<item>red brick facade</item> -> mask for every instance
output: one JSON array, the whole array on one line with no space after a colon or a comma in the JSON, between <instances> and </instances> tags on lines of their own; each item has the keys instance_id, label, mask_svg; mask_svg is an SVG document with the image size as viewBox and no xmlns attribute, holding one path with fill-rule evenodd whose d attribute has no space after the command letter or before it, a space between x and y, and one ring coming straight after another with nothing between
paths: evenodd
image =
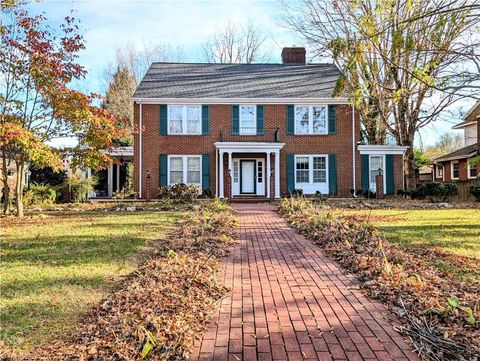
<instances>
[{"instance_id":1,"label":"red brick facade","mask_svg":"<svg viewBox=\"0 0 480 361\"><path fill-rule=\"evenodd\" d=\"M280 193L285 196L287 189L286 154L330 154L335 153L337 158L337 195L341 197L347 197L351 195L350 191L353 187L353 145L357 143L360 137L360 127L358 117L355 121L355 139L352 133L352 105L342 104L336 106L336 135L286 135L286 105L279 105L265 104L264 109L264 116L265 136L256 136L254 141L263 142L272 142L271 133L267 129L279 128L280 142L286 144L280 152ZM143 129L142 140L142 179L146 179L147 173L150 172L152 188L154 194L159 184L159 154L195 155L210 154L210 188L215 194L216 184L216 171L215 167L216 153L214 143L220 141L220 130L231 130L232 105L210 105L210 135L160 135L159 112L160 106L156 104L142 104L142 125ZM403 182L403 168L401 156L395 156L395 189L401 189ZM139 192L139 137L137 133L134 144L135 154L135 167L134 176L135 192ZM356 189L360 188L360 154L356 152ZM139 126L140 105L135 103L135 126ZM228 184L228 169L224 168L225 184ZM275 164L273 154L270 163L273 170ZM225 196L229 195L229 189L225 188ZM272 197L274 180L272 176ZM224 158L225 167L228 159Z\"/></svg>"},{"instance_id":2,"label":"red brick facade","mask_svg":"<svg viewBox=\"0 0 480 361\"><path fill-rule=\"evenodd\" d=\"M452 161L439 162L438 164L442 165L444 170L444 174L443 181L447 182L460 180L464 180L473 179L468 177L468 166L467 159L458 159L460 160L456 160L459 164L459 177L457 178L453 178L452 175ZM480 174L480 165L477 165L477 174ZM435 176L435 180L438 181L442 181L442 179L438 177Z\"/></svg>"}]
</instances>

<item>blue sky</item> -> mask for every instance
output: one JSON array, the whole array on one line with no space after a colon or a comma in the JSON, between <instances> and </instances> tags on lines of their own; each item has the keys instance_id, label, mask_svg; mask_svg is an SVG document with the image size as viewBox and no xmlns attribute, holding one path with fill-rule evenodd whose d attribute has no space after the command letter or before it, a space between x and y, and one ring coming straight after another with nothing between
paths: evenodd
<instances>
[{"instance_id":1,"label":"blue sky","mask_svg":"<svg viewBox=\"0 0 480 361\"><path fill-rule=\"evenodd\" d=\"M46 0L39 3L34 2L29 5L33 13L44 12L52 24L59 24L74 8L76 17L81 20L83 33L86 43L86 49L81 54L79 61L87 70L88 74L85 80L75 84L76 88L86 92L103 92L102 74L107 66L114 60L116 47L130 42L140 49L147 45L167 44L172 47L181 47L185 56L184 62L201 62L201 43L229 20L241 25L250 20L260 27L267 39L264 45L264 51L268 52L270 62L280 62L281 47L295 45L306 45L294 32L285 28L281 24L282 11L279 0L225 0L221 1L191 0L164 1L118 0ZM452 124L461 121L453 118L450 122L434 122L422 131L417 140L427 144L433 144L439 135L449 130ZM462 105L466 111L469 104Z\"/></svg>"}]
</instances>

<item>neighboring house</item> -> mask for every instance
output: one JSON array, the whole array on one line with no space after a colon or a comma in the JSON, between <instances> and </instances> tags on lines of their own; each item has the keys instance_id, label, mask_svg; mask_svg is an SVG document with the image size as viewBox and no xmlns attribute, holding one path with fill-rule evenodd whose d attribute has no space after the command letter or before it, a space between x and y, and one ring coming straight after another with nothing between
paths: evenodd
<instances>
[{"instance_id":1,"label":"neighboring house","mask_svg":"<svg viewBox=\"0 0 480 361\"><path fill-rule=\"evenodd\" d=\"M403 155L406 147L391 146L357 145L360 139L360 124L353 107L345 97L332 97L340 72L333 64L305 64L305 48L284 48L282 52L282 64L209 64L153 63L134 94L135 107L135 125L143 131L136 135L134 145L134 186L139 197L145 198L148 185L154 198L158 186L179 183L194 183L222 198L252 196L278 199L296 189L302 189L305 194L321 193L326 195L349 197L352 189L375 189L375 175L382 174L385 193L392 194L403 187Z\"/></svg>"},{"instance_id":2,"label":"neighboring house","mask_svg":"<svg viewBox=\"0 0 480 361\"><path fill-rule=\"evenodd\" d=\"M478 124L480 119L480 102L477 102L463 118L464 121L452 127L452 129L464 129L464 141L465 147L435 159L433 166L433 176L436 181L450 181L474 179L480 177L480 165L473 165L468 162L473 158L480 155L480 128Z\"/></svg>"}]
</instances>

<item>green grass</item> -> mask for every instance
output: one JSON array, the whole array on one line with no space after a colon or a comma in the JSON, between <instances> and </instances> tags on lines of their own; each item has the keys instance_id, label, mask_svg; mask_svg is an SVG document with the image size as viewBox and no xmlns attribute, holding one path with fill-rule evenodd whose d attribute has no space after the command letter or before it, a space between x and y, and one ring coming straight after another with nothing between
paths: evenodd
<instances>
[{"instance_id":1,"label":"green grass","mask_svg":"<svg viewBox=\"0 0 480 361\"><path fill-rule=\"evenodd\" d=\"M353 213L360 214L370 219L383 233L388 241L414 252L416 247L435 247L449 252L455 255L466 256L480 261L480 209L424 209L418 210L391 209L387 210L376 210L342 211L342 213L349 214ZM440 260L432 259L432 263L439 269L451 271L456 276L463 279L475 279L480 282L480 272L474 272L466 270Z\"/></svg>"},{"instance_id":2,"label":"green grass","mask_svg":"<svg viewBox=\"0 0 480 361\"><path fill-rule=\"evenodd\" d=\"M1 339L5 344L19 349L28 350L31 346L51 340L60 334L67 332L83 313L105 296L115 281L132 271L146 252L151 241L161 239L180 215L167 212L85 212L51 212L46 218L38 217L8 224L9 220L3 219L0 244L1 248L0 286L1 294Z\"/></svg>"}]
</instances>

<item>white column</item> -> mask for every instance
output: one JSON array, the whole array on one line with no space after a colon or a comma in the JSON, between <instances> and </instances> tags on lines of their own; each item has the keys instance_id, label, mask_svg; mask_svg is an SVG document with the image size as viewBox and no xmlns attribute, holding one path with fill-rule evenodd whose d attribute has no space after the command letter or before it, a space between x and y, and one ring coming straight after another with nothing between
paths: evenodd
<instances>
[{"instance_id":1,"label":"white column","mask_svg":"<svg viewBox=\"0 0 480 361\"><path fill-rule=\"evenodd\" d=\"M224 197L224 168L223 159L224 153L221 149L220 151L220 157L219 166L220 170L219 181L219 198L223 199Z\"/></svg>"},{"instance_id":2,"label":"white column","mask_svg":"<svg viewBox=\"0 0 480 361\"><path fill-rule=\"evenodd\" d=\"M276 151L275 154L275 176L274 183L275 181L274 192L274 197L275 199L279 199L280 197L280 155L279 151Z\"/></svg>"},{"instance_id":3,"label":"white column","mask_svg":"<svg viewBox=\"0 0 480 361\"><path fill-rule=\"evenodd\" d=\"M266 154L266 170L267 188L266 192L268 200L270 198L271 172L271 154L272 153L268 152Z\"/></svg>"},{"instance_id":4,"label":"white column","mask_svg":"<svg viewBox=\"0 0 480 361\"><path fill-rule=\"evenodd\" d=\"M120 163L117 163L116 168L117 168L116 181L116 191L119 192L120 190Z\"/></svg>"},{"instance_id":5,"label":"white column","mask_svg":"<svg viewBox=\"0 0 480 361\"><path fill-rule=\"evenodd\" d=\"M230 196L232 199L233 191L233 165L232 156L232 152L228 152L228 169L230 177L229 176L230 184Z\"/></svg>"},{"instance_id":6,"label":"white column","mask_svg":"<svg viewBox=\"0 0 480 361\"><path fill-rule=\"evenodd\" d=\"M108 197L112 197L113 193L113 164L110 164L108 168L108 175L107 179L108 187Z\"/></svg>"}]
</instances>

